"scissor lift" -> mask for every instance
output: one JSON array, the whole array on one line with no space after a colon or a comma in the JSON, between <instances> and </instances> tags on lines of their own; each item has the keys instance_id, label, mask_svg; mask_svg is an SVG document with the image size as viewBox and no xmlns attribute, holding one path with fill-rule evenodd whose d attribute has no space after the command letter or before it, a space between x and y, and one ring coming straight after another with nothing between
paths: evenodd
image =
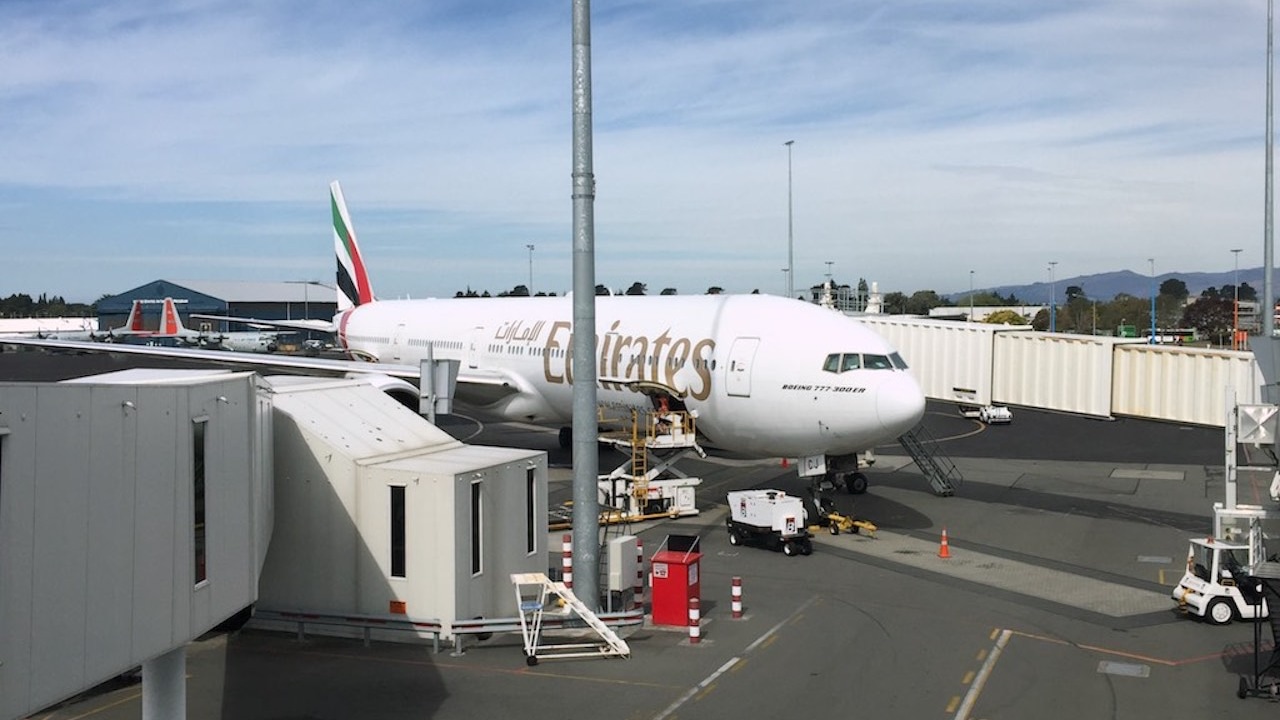
<instances>
[{"instance_id":1,"label":"scissor lift","mask_svg":"<svg viewBox=\"0 0 1280 720\"><path fill-rule=\"evenodd\" d=\"M675 467L675 463L693 453L705 458L705 452L697 443L695 415L687 411L659 409L653 412L643 412L632 408L629 420L621 431L602 433L599 439L628 455L628 459L608 474L598 477L601 503L618 511L622 522L658 517L670 517L697 514L694 489L702 479L690 477ZM658 452L668 453L659 458Z\"/></svg>"},{"instance_id":2,"label":"scissor lift","mask_svg":"<svg viewBox=\"0 0 1280 720\"><path fill-rule=\"evenodd\" d=\"M551 581L544 573L513 573L511 578L514 585L527 664L534 667L542 657L555 659L629 657L629 645L622 639L561 582ZM576 614L601 640L596 642L540 644L544 618L548 614L564 617Z\"/></svg>"}]
</instances>

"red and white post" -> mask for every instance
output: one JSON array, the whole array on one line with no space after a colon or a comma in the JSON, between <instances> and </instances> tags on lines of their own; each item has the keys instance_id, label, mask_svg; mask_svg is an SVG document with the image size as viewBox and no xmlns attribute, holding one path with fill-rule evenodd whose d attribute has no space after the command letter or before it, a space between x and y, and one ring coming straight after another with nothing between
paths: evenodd
<instances>
[{"instance_id":1,"label":"red and white post","mask_svg":"<svg viewBox=\"0 0 1280 720\"><path fill-rule=\"evenodd\" d=\"M633 588L633 599L634 609L642 609L644 605L644 564L643 545L642 541L637 538L637 569L634 587Z\"/></svg>"},{"instance_id":2,"label":"red and white post","mask_svg":"<svg viewBox=\"0 0 1280 720\"><path fill-rule=\"evenodd\" d=\"M572 535L567 533L562 536L562 580L566 588L572 589L573 585L572 578L573 574L572 569Z\"/></svg>"},{"instance_id":3,"label":"red and white post","mask_svg":"<svg viewBox=\"0 0 1280 720\"><path fill-rule=\"evenodd\" d=\"M689 601L689 608L688 612L689 624L689 644L698 644L700 641L700 600L693 596Z\"/></svg>"},{"instance_id":4,"label":"red and white post","mask_svg":"<svg viewBox=\"0 0 1280 720\"><path fill-rule=\"evenodd\" d=\"M741 619L743 614L742 597L742 582L741 577L735 575L732 579L731 601L732 619Z\"/></svg>"}]
</instances>

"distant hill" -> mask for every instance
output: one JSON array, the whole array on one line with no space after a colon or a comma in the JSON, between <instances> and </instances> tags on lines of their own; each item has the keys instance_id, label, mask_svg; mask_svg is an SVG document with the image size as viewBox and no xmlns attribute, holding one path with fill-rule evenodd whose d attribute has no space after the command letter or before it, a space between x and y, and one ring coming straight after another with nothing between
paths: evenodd
<instances>
[{"instance_id":1,"label":"distant hill","mask_svg":"<svg viewBox=\"0 0 1280 720\"><path fill-rule=\"evenodd\" d=\"M1136 297L1149 297L1152 291L1152 281L1150 277L1127 270L1119 271L1057 279L1052 288L1058 301L1062 302L1067 288L1074 285L1082 288L1086 297L1103 301L1109 301L1122 292ZM1192 296L1198 295L1206 288L1234 284L1235 271L1213 273L1199 272L1172 272L1160 274L1154 279L1156 288L1167 279L1174 278L1182 280ZM1007 297L1011 292L1018 300L1028 304L1046 304L1050 301L1051 285L1048 281L1022 285L1009 285L986 288L976 288L974 292L996 292ZM1238 279L1242 285L1246 283L1260 292L1263 284L1263 268L1239 269ZM946 295L951 300L967 297L967 290ZM1280 282L1280 278L1273 276L1273 280Z\"/></svg>"}]
</instances>

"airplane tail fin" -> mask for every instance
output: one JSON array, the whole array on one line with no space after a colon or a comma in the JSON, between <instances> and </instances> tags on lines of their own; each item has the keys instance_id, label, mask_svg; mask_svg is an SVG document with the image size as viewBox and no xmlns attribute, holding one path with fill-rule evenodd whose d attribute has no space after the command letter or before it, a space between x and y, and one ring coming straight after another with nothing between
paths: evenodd
<instances>
[{"instance_id":1,"label":"airplane tail fin","mask_svg":"<svg viewBox=\"0 0 1280 720\"><path fill-rule=\"evenodd\" d=\"M128 317L124 326L125 331L136 333L144 331L142 304L142 300L134 300Z\"/></svg>"},{"instance_id":2,"label":"airplane tail fin","mask_svg":"<svg viewBox=\"0 0 1280 720\"><path fill-rule=\"evenodd\" d=\"M362 257L360 253L348 210L338 180L331 183L331 199L337 267L337 310L341 312L374 300L371 286Z\"/></svg>"},{"instance_id":3,"label":"airplane tail fin","mask_svg":"<svg viewBox=\"0 0 1280 720\"><path fill-rule=\"evenodd\" d=\"M166 336L176 336L181 334L185 329L178 313L176 309L176 305L172 297L166 297L163 302L160 322L157 335Z\"/></svg>"}]
</instances>

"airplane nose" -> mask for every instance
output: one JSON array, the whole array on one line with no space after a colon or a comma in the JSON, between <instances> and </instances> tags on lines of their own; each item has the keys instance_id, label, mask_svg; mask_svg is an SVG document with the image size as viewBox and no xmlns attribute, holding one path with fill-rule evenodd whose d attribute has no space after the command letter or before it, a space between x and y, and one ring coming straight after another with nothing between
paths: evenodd
<instances>
[{"instance_id":1,"label":"airplane nose","mask_svg":"<svg viewBox=\"0 0 1280 720\"><path fill-rule=\"evenodd\" d=\"M876 404L879 421L887 433L894 437L898 437L915 427L923 417L925 406L925 397L918 383L907 373L894 371L896 377L890 382L886 382L879 387Z\"/></svg>"}]
</instances>

